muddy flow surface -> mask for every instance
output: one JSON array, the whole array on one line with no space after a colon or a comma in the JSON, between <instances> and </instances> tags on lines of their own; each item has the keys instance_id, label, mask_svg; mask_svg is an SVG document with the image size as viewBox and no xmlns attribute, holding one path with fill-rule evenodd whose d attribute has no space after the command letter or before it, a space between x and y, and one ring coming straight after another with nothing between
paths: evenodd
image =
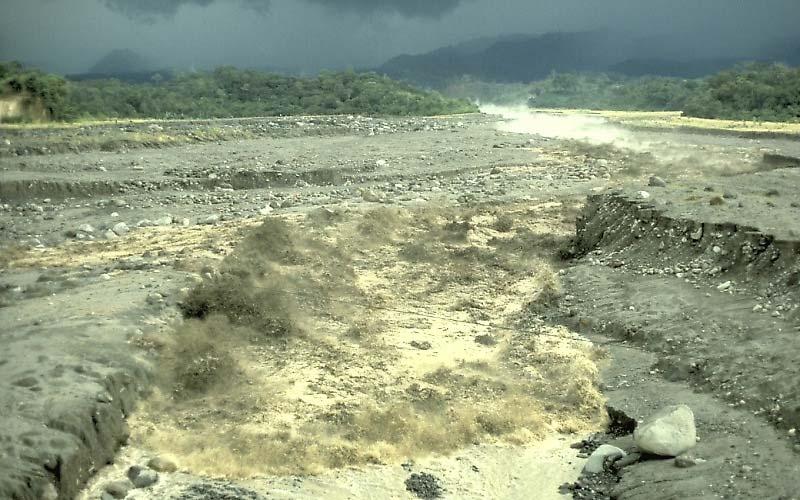
<instances>
[{"instance_id":1,"label":"muddy flow surface","mask_svg":"<svg viewBox=\"0 0 800 500\"><path fill-rule=\"evenodd\" d=\"M62 129L3 129L0 229L1 383L0 496L14 498L550 498L796 498L798 494L798 282L796 140L630 131L589 118L509 114L506 120L488 115L402 119L344 117L121 124ZM690 453L673 460L639 455L629 431L607 434L619 417L608 415L607 404L638 421L667 405L686 404L694 411L699 439ZM581 474L587 458L600 444L614 444L629 454L597 474Z\"/></svg>"}]
</instances>

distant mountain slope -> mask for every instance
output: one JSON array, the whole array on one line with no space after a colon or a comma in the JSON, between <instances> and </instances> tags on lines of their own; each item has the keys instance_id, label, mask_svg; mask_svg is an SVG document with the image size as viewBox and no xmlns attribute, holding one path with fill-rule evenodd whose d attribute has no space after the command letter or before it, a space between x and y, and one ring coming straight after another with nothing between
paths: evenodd
<instances>
[{"instance_id":1,"label":"distant mountain slope","mask_svg":"<svg viewBox=\"0 0 800 500\"><path fill-rule=\"evenodd\" d=\"M635 58L623 61L606 68L611 72L633 77L653 75L657 76L691 78L701 78L734 66L744 60L743 58L719 58L701 59L686 61L656 58L646 59Z\"/></svg>"},{"instance_id":2,"label":"distant mountain slope","mask_svg":"<svg viewBox=\"0 0 800 500\"><path fill-rule=\"evenodd\" d=\"M682 42L653 36L641 38L605 31L550 33L540 35L516 35L508 37L482 38L418 55L404 55L392 58L377 70L382 73L419 84L437 87L451 79L467 75L484 81L505 82L528 82L545 78L552 72L598 71L619 73L630 76L654 75L690 78L703 77L744 61L757 60L783 62L794 65L800 64L800 41L784 41L743 57L692 57L693 52L683 47Z\"/></svg>"},{"instance_id":3,"label":"distant mountain slope","mask_svg":"<svg viewBox=\"0 0 800 500\"><path fill-rule=\"evenodd\" d=\"M111 51L90 68L86 73L97 75L112 75L144 73L152 72L157 69L154 63L141 55L129 49L117 49Z\"/></svg>"}]
</instances>

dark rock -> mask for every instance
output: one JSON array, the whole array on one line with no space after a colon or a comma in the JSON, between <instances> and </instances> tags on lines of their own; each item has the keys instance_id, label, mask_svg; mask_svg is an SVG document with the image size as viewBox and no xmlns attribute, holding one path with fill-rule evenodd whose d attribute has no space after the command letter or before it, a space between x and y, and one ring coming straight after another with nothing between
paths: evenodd
<instances>
[{"instance_id":1,"label":"dark rock","mask_svg":"<svg viewBox=\"0 0 800 500\"><path fill-rule=\"evenodd\" d=\"M608 433L615 437L620 437L632 434L637 426L637 421L622 411L607 405L606 409L609 418Z\"/></svg>"},{"instance_id":2,"label":"dark rock","mask_svg":"<svg viewBox=\"0 0 800 500\"><path fill-rule=\"evenodd\" d=\"M405 481L406 490L414 494L419 498L428 499L432 499L441 497L444 491L439 482L438 478L430 474L422 472L424 473L412 473Z\"/></svg>"},{"instance_id":3,"label":"dark rock","mask_svg":"<svg viewBox=\"0 0 800 500\"><path fill-rule=\"evenodd\" d=\"M205 482L192 484L182 491L176 500L263 500L264 497L253 491L229 483L219 482Z\"/></svg>"}]
</instances>

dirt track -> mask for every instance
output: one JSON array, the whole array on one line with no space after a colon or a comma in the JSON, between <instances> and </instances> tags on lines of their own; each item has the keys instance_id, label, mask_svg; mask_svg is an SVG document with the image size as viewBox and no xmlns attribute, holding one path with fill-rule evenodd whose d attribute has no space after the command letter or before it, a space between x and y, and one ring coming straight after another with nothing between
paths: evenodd
<instances>
[{"instance_id":1,"label":"dirt track","mask_svg":"<svg viewBox=\"0 0 800 500\"><path fill-rule=\"evenodd\" d=\"M568 446L604 426L602 390L612 403L637 419L666 404L687 403L695 410L701 439L694 453L708 461L691 469L678 469L666 461L644 461L625 469L615 491L621 498L796 497L798 484L797 395L797 237L800 231L796 172L780 162L764 162L764 153L797 154L797 141L629 131L592 120L529 122L525 116L504 122L478 115L448 118L372 120L357 118L228 121L212 142L154 148L151 140L79 141L112 133L101 128L69 133L4 130L1 225L4 237L0 318L6 352L0 361L4 453L0 458L0 493L17 498L100 497L107 484L153 455L169 457L180 467L149 488L132 490L127 498L283 497L405 497L408 474L427 470L440 479L446 497L522 498L534 491L557 498L559 484L576 480L582 462ZM218 303L217 314L180 324L178 305L191 300L198 283L215 283L227 270L240 277L247 303L278 295L279 317L257 311L233 316ZM141 124L124 133L206 138L217 124L160 123L157 130ZM230 364L202 365L210 373L225 366L225 382L181 378L181 365L222 357ZM252 317L288 329L289 335L263 338ZM651 173L665 178L667 187L646 186ZM220 351L187 352L206 340ZM265 217L284 225L264 232ZM287 236L281 245L270 243L276 231ZM594 348L586 339L611 344ZM99 470L87 489L81 484Z\"/></svg>"}]
</instances>

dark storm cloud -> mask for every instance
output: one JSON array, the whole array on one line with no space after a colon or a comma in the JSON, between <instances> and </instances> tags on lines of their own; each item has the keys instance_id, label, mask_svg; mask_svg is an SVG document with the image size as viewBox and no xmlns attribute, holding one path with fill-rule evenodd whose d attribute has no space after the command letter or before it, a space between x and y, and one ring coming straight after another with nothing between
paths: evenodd
<instances>
[{"instance_id":1,"label":"dark storm cloud","mask_svg":"<svg viewBox=\"0 0 800 500\"><path fill-rule=\"evenodd\" d=\"M60 73L84 72L113 49L130 49L162 68L203 69L226 64L244 67L313 72L321 69L364 68L377 67L393 56L425 52L467 40L506 34L535 34L603 29L647 43L633 46L645 55L678 60L734 56L757 57L763 46L789 39L784 45L800 47L797 21L800 17L800 0L326 0L3 0L0 15L0 60L16 59Z\"/></svg>"},{"instance_id":2,"label":"dark storm cloud","mask_svg":"<svg viewBox=\"0 0 800 500\"><path fill-rule=\"evenodd\" d=\"M459 0L306 0L314 3L326 6L335 10L344 9L362 13L381 12L396 12L404 16L411 17L438 17L456 8L463 1Z\"/></svg>"},{"instance_id":3,"label":"dark storm cloud","mask_svg":"<svg viewBox=\"0 0 800 500\"><path fill-rule=\"evenodd\" d=\"M181 6L185 5L208 6L217 0L103 0L108 7L129 17L137 19L145 19L152 20L158 16L173 16ZM256 0L246 0L245 3L253 7L267 8L269 0L260 1Z\"/></svg>"},{"instance_id":4,"label":"dark storm cloud","mask_svg":"<svg viewBox=\"0 0 800 500\"><path fill-rule=\"evenodd\" d=\"M365 14L380 12L397 13L408 18L423 17L439 17L445 13L455 9L463 0L303 0L311 3L321 5L336 11L348 11ZM259 12L266 13L269 9L272 0L104 0L105 4L110 8L131 18L143 20L153 20L159 16L166 17L175 15L181 6L185 5L206 6L216 2L238 2Z\"/></svg>"}]
</instances>

